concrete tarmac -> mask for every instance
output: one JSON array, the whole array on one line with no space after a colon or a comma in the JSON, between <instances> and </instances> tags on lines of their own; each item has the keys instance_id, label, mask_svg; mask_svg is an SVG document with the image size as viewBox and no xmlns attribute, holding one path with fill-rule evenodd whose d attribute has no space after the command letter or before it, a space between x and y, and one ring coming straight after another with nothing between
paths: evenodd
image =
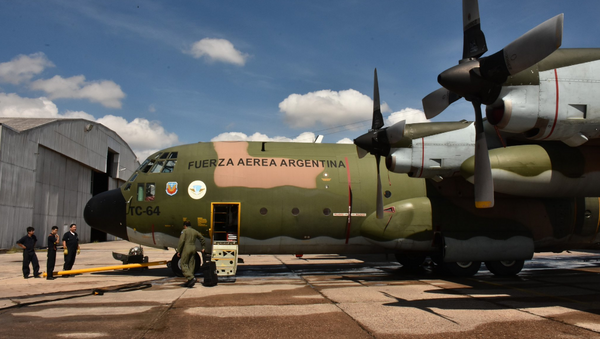
<instances>
[{"instance_id":1,"label":"concrete tarmac","mask_svg":"<svg viewBox=\"0 0 600 339\"><path fill-rule=\"evenodd\" d=\"M239 265L237 280L206 288L199 283L193 288L182 288L183 278L173 277L166 266L157 266L141 271L111 271L85 274L48 281L44 279L23 279L21 271L21 253L0 254L0 338L268 338L600 338L600 254L593 252L567 252L559 254L540 254L527 263L522 273L514 278L496 278L483 267L472 279L447 277L430 268L414 271L405 270L390 257L383 255L342 256L334 255L306 255L302 258L286 255L242 255L244 263ZM127 253L135 244L120 241L83 245L73 269L117 265L110 252ZM144 247L145 253L151 261L170 260L174 252ZM37 252L43 271L46 263L46 252ZM57 257L57 271L62 265L62 254Z\"/></svg>"}]
</instances>

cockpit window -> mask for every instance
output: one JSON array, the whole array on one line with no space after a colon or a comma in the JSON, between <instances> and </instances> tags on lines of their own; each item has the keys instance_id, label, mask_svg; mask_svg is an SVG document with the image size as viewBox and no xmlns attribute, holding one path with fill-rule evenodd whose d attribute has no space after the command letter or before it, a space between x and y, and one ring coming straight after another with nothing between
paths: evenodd
<instances>
[{"instance_id":1,"label":"cockpit window","mask_svg":"<svg viewBox=\"0 0 600 339\"><path fill-rule=\"evenodd\" d=\"M167 152L165 153L163 153L160 158L161 159L166 159L169 155L169 153Z\"/></svg>"},{"instance_id":2,"label":"cockpit window","mask_svg":"<svg viewBox=\"0 0 600 339\"><path fill-rule=\"evenodd\" d=\"M171 153L170 154L169 159L173 159L177 158L178 154L178 152L173 152Z\"/></svg>"},{"instance_id":3,"label":"cockpit window","mask_svg":"<svg viewBox=\"0 0 600 339\"><path fill-rule=\"evenodd\" d=\"M164 167L165 161L161 160L162 161L158 161L151 170L150 173L160 173Z\"/></svg>"},{"instance_id":4,"label":"cockpit window","mask_svg":"<svg viewBox=\"0 0 600 339\"><path fill-rule=\"evenodd\" d=\"M167 160L166 164L165 165L163 171L162 169L162 173L171 173L173 170L175 166L176 162L176 160Z\"/></svg>"},{"instance_id":5,"label":"cockpit window","mask_svg":"<svg viewBox=\"0 0 600 339\"><path fill-rule=\"evenodd\" d=\"M152 168L154 164L156 159L158 159L161 155L161 153L157 153L157 154L146 159L142 165L140 166L139 171L143 173L146 173Z\"/></svg>"},{"instance_id":6,"label":"cockpit window","mask_svg":"<svg viewBox=\"0 0 600 339\"><path fill-rule=\"evenodd\" d=\"M138 173L139 172L135 172L128 181L131 182L135 181L136 177L137 179Z\"/></svg>"}]
</instances>

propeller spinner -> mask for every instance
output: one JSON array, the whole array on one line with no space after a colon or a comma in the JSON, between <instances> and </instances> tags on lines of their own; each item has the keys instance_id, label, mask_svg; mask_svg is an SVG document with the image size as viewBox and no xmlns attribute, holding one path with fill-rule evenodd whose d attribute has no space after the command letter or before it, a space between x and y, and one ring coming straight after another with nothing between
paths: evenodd
<instances>
[{"instance_id":1,"label":"propeller spinner","mask_svg":"<svg viewBox=\"0 0 600 339\"><path fill-rule=\"evenodd\" d=\"M380 176L380 160L381 156L387 157L391 149L391 145L401 140L404 134L405 121L401 121L389 127L384 127L384 122L380 107L379 91L378 84L377 71L375 68L374 75L373 112L372 125L370 130L366 133L354 139L354 143L357 147L357 151L359 158L363 158L368 153L374 154L377 168L377 190L376 215L378 219L383 218L383 198L381 181Z\"/></svg>"},{"instance_id":2,"label":"propeller spinner","mask_svg":"<svg viewBox=\"0 0 600 339\"><path fill-rule=\"evenodd\" d=\"M491 105L498 97L507 78L532 66L540 61L559 48L562 42L562 35L564 15L561 14L544 22L518 38L496 53L486 57L480 58L487 50L485 36L481 30L478 4L477 0L463 0L463 24L464 32L463 59L455 66L442 72L438 77L438 82L444 87L431 93L423 99L423 105L427 119L435 117L452 103L462 97L473 104L475 115L476 141L475 150L475 173L474 177L475 193L475 204L477 208L490 208L494 206L494 189L486 139L484 134L481 104Z\"/></svg>"}]
</instances>

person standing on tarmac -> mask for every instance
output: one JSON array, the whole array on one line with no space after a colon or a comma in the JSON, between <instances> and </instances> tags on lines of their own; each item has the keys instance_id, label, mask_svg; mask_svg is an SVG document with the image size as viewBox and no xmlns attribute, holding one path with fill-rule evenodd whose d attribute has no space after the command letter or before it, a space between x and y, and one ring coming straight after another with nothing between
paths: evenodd
<instances>
[{"instance_id":1,"label":"person standing on tarmac","mask_svg":"<svg viewBox=\"0 0 600 339\"><path fill-rule=\"evenodd\" d=\"M35 250L35 246L37 242L37 238L34 233L35 231L33 227L27 227L27 235L18 240L17 243L23 250L23 261L22 270L24 278L28 280L30 271L29 264L31 263L33 267L34 274L34 278L40 278L39 265L38 259Z\"/></svg>"},{"instance_id":2,"label":"person standing on tarmac","mask_svg":"<svg viewBox=\"0 0 600 339\"><path fill-rule=\"evenodd\" d=\"M76 255L80 253L80 249L78 235L76 232L77 227L76 224L71 224L68 232L63 235L64 261L63 270L71 270L73 266L75 261ZM65 277L69 277L69 275L65 275Z\"/></svg>"},{"instance_id":3,"label":"person standing on tarmac","mask_svg":"<svg viewBox=\"0 0 600 339\"><path fill-rule=\"evenodd\" d=\"M200 239L202 253L205 253L205 240L201 233L191 228L191 223L188 221L184 221L183 226L184 228L180 237L178 246L176 250L177 252L177 256L180 257L180 261L183 274L187 279L187 282L182 286L191 288L195 285L196 281L194 276L196 247L195 243L196 239Z\"/></svg>"},{"instance_id":4,"label":"person standing on tarmac","mask_svg":"<svg viewBox=\"0 0 600 339\"><path fill-rule=\"evenodd\" d=\"M56 256L57 246L59 242L58 230L58 226L52 226L51 232L48 236L48 240L47 263L47 280L54 280L53 274L54 266L55 268Z\"/></svg>"}]
</instances>

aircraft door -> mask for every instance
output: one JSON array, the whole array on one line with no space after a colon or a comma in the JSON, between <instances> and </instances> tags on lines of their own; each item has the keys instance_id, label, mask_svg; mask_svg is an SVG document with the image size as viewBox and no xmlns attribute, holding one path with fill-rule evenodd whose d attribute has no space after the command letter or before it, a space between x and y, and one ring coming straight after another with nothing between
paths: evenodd
<instances>
[{"instance_id":1,"label":"aircraft door","mask_svg":"<svg viewBox=\"0 0 600 339\"><path fill-rule=\"evenodd\" d=\"M210 232L212 244L222 244L239 245L239 240L240 203L212 203L211 226Z\"/></svg>"}]
</instances>

